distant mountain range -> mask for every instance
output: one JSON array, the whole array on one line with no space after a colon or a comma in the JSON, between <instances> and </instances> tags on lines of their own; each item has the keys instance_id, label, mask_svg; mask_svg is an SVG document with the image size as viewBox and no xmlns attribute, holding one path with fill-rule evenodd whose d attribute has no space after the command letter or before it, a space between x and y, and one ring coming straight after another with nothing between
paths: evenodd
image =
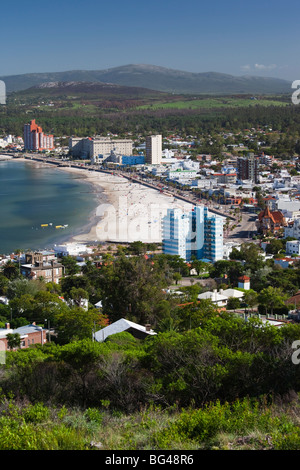
<instances>
[{"instance_id":1,"label":"distant mountain range","mask_svg":"<svg viewBox=\"0 0 300 470\"><path fill-rule=\"evenodd\" d=\"M49 82L97 82L108 83L130 87L134 87L147 88L153 90L170 93L201 94L282 94L291 92L291 82L281 79L267 77L249 76L236 76L214 72L200 73L194 73L171 69L158 66L138 64L140 65L128 65L102 70L95 71L77 70L63 72L43 73L32 73L28 74L4 76L0 77L6 84L7 93L23 90Z\"/></svg>"}]
</instances>

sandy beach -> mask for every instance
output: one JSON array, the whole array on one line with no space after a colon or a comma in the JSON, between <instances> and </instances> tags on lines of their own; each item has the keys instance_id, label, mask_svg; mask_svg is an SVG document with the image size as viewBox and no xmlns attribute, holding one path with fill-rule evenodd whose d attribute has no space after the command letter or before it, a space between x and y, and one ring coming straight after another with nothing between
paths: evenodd
<instances>
[{"instance_id":1,"label":"sandy beach","mask_svg":"<svg viewBox=\"0 0 300 470\"><path fill-rule=\"evenodd\" d=\"M91 227L89 232L73 236L69 242L83 243L106 242L117 242L124 243L136 241L149 242L161 242L161 220L169 208L181 208L184 210L190 210L193 205L158 192L159 191L137 183L133 183L124 177L95 171L89 171L85 169L66 167L60 167L59 170L70 172L83 178L94 187L95 195L99 190L99 204L95 211ZM103 195L105 196L106 202L103 202Z\"/></svg>"}]
</instances>

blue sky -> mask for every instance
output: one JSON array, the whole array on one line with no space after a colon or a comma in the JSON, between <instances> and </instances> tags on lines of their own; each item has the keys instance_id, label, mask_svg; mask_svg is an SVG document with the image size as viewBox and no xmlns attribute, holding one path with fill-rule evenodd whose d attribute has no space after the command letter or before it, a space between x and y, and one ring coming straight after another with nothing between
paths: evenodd
<instances>
[{"instance_id":1,"label":"blue sky","mask_svg":"<svg viewBox=\"0 0 300 470\"><path fill-rule=\"evenodd\" d=\"M53 0L49 2L15 0L0 6L1 23L0 27L1 49L0 76L16 74L63 71L76 69L99 70L129 64L149 64L193 72L213 71L237 75L245 74L277 77L292 80L300 79L300 63L298 49L300 22L300 0L259 0L246 1L242 0L213 1L193 0L153 0L149 2L133 0L122 1L84 0Z\"/></svg>"}]
</instances>

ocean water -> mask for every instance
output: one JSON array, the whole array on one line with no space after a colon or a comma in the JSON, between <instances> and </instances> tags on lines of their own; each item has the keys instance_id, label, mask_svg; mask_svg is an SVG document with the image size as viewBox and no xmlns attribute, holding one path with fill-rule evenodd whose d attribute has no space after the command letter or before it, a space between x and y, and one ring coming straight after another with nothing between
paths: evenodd
<instances>
[{"instance_id":1,"label":"ocean water","mask_svg":"<svg viewBox=\"0 0 300 470\"><path fill-rule=\"evenodd\" d=\"M99 197L99 189L97 194L93 186L78 176L58 169L54 167L42 165L36 162L23 162L15 160L13 161L0 161L0 254L10 253L18 249L24 250L33 250L50 249L53 245L67 240L78 233L88 233L92 215L95 211ZM56 225L69 225L64 229L55 229ZM48 227L40 227L44 224L48 224Z\"/></svg>"}]
</instances>

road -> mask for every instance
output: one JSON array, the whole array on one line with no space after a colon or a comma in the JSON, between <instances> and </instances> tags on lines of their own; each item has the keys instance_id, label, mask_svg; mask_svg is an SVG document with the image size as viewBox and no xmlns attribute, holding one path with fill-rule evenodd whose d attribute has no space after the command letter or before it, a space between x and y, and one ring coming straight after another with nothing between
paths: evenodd
<instances>
[{"instance_id":1,"label":"road","mask_svg":"<svg viewBox=\"0 0 300 470\"><path fill-rule=\"evenodd\" d=\"M229 232L228 236L224 236L224 242L234 242L238 243L253 242L252 238L257 232L255 222L257 218L256 214L246 213L242 213L242 221L238 224L236 228Z\"/></svg>"}]
</instances>

